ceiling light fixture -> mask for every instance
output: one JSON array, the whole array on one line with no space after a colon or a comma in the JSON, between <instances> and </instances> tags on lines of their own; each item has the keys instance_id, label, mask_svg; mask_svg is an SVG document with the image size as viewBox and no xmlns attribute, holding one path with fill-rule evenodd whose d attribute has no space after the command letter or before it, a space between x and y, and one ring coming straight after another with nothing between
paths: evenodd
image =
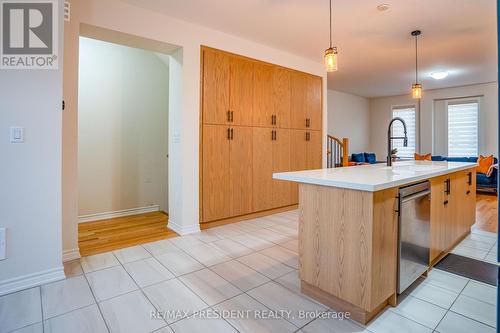
<instances>
[{"instance_id":1,"label":"ceiling light fixture","mask_svg":"<svg viewBox=\"0 0 500 333\"><path fill-rule=\"evenodd\" d=\"M327 71L328 72L332 72L337 71L338 67L338 56L337 47L332 47L332 0L329 0L330 6L330 41L329 48L325 50L324 55L325 66Z\"/></svg>"},{"instance_id":2,"label":"ceiling light fixture","mask_svg":"<svg viewBox=\"0 0 500 333\"><path fill-rule=\"evenodd\" d=\"M390 10L390 4L385 3L381 3L383 4L379 4L376 8L378 9L376 10L382 11L380 12L387 11L389 8Z\"/></svg>"},{"instance_id":3,"label":"ceiling light fixture","mask_svg":"<svg viewBox=\"0 0 500 333\"><path fill-rule=\"evenodd\" d=\"M418 83L418 36L422 35L420 30L416 30L411 32L411 36L415 37L415 82L412 86L412 97L415 99L420 99L422 96L422 85Z\"/></svg>"},{"instance_id":4,"label":"ceiling light fixture","mask_svg":"<svg viewBox=\"0 0 500 333\"><path fill-rule=\"evenodd\" d=\"M437 80L445 79L449 74L449 72L445 71L442 71L438 72L434 72L429 75L434 79Z\"/></svg>"}]
</instances>

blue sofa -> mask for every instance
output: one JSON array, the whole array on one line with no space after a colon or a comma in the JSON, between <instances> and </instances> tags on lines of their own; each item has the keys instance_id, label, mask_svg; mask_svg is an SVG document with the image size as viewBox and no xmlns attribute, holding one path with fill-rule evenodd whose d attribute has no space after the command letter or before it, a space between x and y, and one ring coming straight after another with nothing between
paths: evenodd
<instances>
[{"instance_id":1,"label":"blue sofa","mask_svg":"<svg viewBox=\"0 0 500 333\"><path fill-rule=\"evenodd\" d=\"M357 153L351 154L351 158L350 161L353 162L361 164L373 164L377 163L376 157L375 153L371 153L364 152L360 153Z\"/></svg>"},{"instance_id":2,"label":"blue sofa","mask_svg":"<svg viewBox=\"0 0 500 333\"><path fill-rule=\"evenodd\" d=\"M477 173L476 179L477 185L477 189L492 190L496 193L497 191L497 176L498 172L497 169L493 169L493 171L489 178L485 174L481 173ZM430 158L434 161L439 161L460 162L466 162L477 163L478 157L446 157L437 155ZM498 163L497 158L494 158L494 164Z\"/></svg>"}]
</instances>

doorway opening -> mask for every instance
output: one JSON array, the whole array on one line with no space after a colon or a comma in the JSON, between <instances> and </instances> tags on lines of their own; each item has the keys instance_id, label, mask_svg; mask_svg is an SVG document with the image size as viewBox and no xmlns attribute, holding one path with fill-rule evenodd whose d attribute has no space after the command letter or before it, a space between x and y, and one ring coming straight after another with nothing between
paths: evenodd
<instances>
[{"instance_id":1,"label":"doorway opening","mask_svg":"<svg viewBox=\"0 0 500 333\"><path fill-rule=\"evenodd\" d=\"M176 236L177 234L168 228L169 199L169 90L172 78L169 74L170 52L176 51L174 47L160 50L156 47L149 48L146 42L134 43L134 38L128 38L122 34L114 35L109 32L102 34L99 30L82 27L79 43L78 114L78 241L81 256L86 256L123 248Z\"/></svg>"}]
</instances>

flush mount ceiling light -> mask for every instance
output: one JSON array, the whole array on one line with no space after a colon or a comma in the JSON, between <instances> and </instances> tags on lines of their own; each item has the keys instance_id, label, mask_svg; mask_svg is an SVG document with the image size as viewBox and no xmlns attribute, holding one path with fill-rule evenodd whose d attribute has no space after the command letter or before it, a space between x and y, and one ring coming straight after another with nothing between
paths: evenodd
<instances>
[{"instance_id":1,"label":"flush mount ceiling light","mask_svg":"<svg viewBox=\"0 0 500 333\"><path fill-rule=\"evenodd\" d=\"M420 99L422 96L422 85L418 83L418 36L422 35L420 30L416 30L411 32L411 36L415 37L415 82L412 86L412 97L415 99Z\"/></svg>"},{"instance_id":2,"label":"flush mount ceiling light","mask_svg":"<svg viewBox=\"0 0 500 333\"><path fill-rule=\"evenodd\" d=\"M390 4L385 3L381 3L383 4L380 4L376 7L378 11L388 11L386 10L390 9Z\"/></svg>"},{"instance_id":3,"label":"flush mount ceiling light","mask_svg":"<svg viewBox=\"0 0 500 333\"><path fill-rule=\"evenodd\" d=\"M327 72L332 72L337 71L338 67L338 56L337 47L332 47L332 0L329 1L330 5L330 41L329 48L325 50L324 55L324 59L325 65Z\"/></svg>"},{"instance_id":4,"label":"flush mount ceiling light","mask_svg":"<svg viewBox=\"0 0 500 333\"><path fill-rule=\"evenodd\" d=\"M449 72L445 71L441 71L437 72L434 72L429 75L434 79L437 80L445 79L449 74Z\"/></svg>"}]
</instances>

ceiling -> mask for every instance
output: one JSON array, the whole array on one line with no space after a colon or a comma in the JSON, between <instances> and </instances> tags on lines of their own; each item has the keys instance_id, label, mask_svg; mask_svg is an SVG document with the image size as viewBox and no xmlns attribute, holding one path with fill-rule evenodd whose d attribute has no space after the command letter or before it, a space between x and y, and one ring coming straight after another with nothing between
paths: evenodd
<instances>
[{"instance_id":1,"label":"ceiling","mask_svg":"<svg viewBox=\"0 0 500 333\"><path fill-rule=\"evenodd\" d=\"M497 81L496 0L333 0L333 24L334 30L333 43L339 48L339 71L328 74L328 88L368 97L388 96L407 93L414 79L414 42L410 34L411 30L419 29L423 31L419 43L419 61L421 81L425 89L431 89ZM322 61L322 53L328 46L328 0L130 0L122 0L132 4L162 12L169 15L284 50L318 61ZM439 81L430 78L429 73L440 70L450 71L449 77ZM380 13L376 8L379 3L387 3L391 5L389 10Z\"/></svg>"}]
</instances>

